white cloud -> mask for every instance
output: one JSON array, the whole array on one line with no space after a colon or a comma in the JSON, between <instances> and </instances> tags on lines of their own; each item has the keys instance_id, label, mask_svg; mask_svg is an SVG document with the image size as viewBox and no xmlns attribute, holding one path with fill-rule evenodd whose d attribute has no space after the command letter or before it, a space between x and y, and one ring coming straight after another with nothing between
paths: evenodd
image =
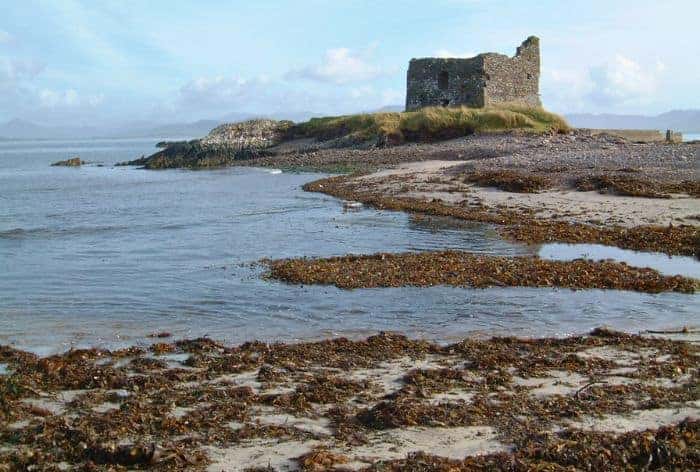
<instances>
[{"instance_id":1,"label":"white cloud","mask_svg":"<svg viewBox=\"0 0 700 472\"><path fill-rule=\"evenodd\" d=\"M95 107L100 105L104 100L104 94L92 95L81 97L76 90L70 89L58 91L47 89L43 89L38 92L39 105L44 108L56 108Z\"/></svg>"},{"instance_id":2,"label":"white cloud","mask_svg":"<svg viewBox=\"0 0 700 472\"><path fill-rule=\"evenodd\" d=\"M592 89L589 97L596 103L602 105L611 105L648 102L658 88L660 74L666 66L659 67L658 63L653 67L643 67L635 61L618 53L613 60L602 65L590 68L590 78L592 82Z\"/></svg>"},{"instance_id":3,"label":"white cloud","mask_svg":"<svg viewBox=\"0 0 700 472\"><path fill-rule=\"evenodd\" d=\"M43 64L27 59L19 59L0 56L0 84L6 83L11 83L15 85L20 81L32 79L38 75L44 68Z\"/></svg>"},{"instance_id":4,"label":"white cloud","mask_svg":"<svg viewBox=\"0 0 700 472\"><path fill-rule=\"evenodd\" d=\"M385 106L389 105L396 106L403 106L405 99L405 92L401 90L391 89L386 89L381 92L381 98L380 102L381 106Z\"/></svg>"},{"instance_id":5,"label":"white cloud","mask_svg":"<svg viewBox=\"0 0 700 472\"><path fill-rule=\"evenodd\" d=\"M403 100L403 91L379 88L372 85L344 86L335 85L311 87L304 83L266 77L245 78L217 76L219 77L201 77L184 84L179 90L176 97L166 108L172 113L186 112L193 116L213 117L238 112L243 112L264 115L281 115L299 112L311 112L321 114L336 114L375 110L384 106L401 104Z\"/></svg>"},{"instance_id":6,"label":"white cloud","mask_svg":"<svg viewBox=\"0 0 700 472\"><path fill-rule=\"evenodd\" d=\"M375 47L371 47L368 51L362 52L352 50L348 48L342 48L330 49L326 51L323 61L319 64L294 70L287 74L288 78L293 79L300 78L313 80L327 83L344 84L372 80L384 74L380 67L369 62L367 57Z\"/></svg>"},{"instance_id":7,"label":"white cloud","mask_svg":"<svg viewBox=\"0 0 700 472\"><path fill-rule=\"evenodd\" d=\"M435 52L435 57L442 58L469 58L473 57L477 55L477 53L471 51L461 52L456 52L449 50L445 49L441 49Z\"/></svg>"},{"instance_id":8,"label":"white cloud","mask_svg":"<svg viewBox=\"0 0 700 472\"><path fill-rule=\"evenodd\" d=\"M271 92L264 86L270 82L268 78L262 77L247 79L236 77L228 77L219 76L215 77L203 77L197 78L180 87L178 100L185 106L223 108L244 106L255 98L263 99Z\"/></svg>"},{"instance_id":9,"label":"white cloud","mask_svg":"<svg viewBox=\"0 0 700 472\"><path fill-rule=\"evenodd\" d=\"M402 105L405 97L403 92L395 89L388 89L378 90L372 86L363 86L349 89L349 94L351 98L367 104L367 106L364 110L370 111L379 108L391 105L392 106Z\"/></svg>"},{"instance_id":10,"label":"white cloud","mask_svg":"<svg viewBox=\"0 0 700 472\"><path fill-rule=\"evenodd\" d=\"M14 39L12 35L4 30L0 30L0 44L7 44L12 43Z\"/></svg>"},{"instance_id":11,"label":"white cloud","mask_svg":"<svg viewBox=\"0 0 700 472\"><path fill-rule=\"evenodd\" d=\"M541 88L544 102L546 106L561 112L592 111L636 110L653 102L658 94L661 80L666 68L664 62L658 61L644 65L619 53L604 63L592 66L573 69L545 69L542 78Z\"/></svg>"},{"instance_id":12,"label":"white cloud","mask_svg":"<svg viewBox=\"0 0 700 472\"><path fill-rule=\"evenodd\" d=\"M592 81L587 70L549 69L542 75L541 84L542 99L546 107L555 110L565 112L581 111L585 109L588 102L587 95L592 91Z\"/></svg>"}]
</instances>

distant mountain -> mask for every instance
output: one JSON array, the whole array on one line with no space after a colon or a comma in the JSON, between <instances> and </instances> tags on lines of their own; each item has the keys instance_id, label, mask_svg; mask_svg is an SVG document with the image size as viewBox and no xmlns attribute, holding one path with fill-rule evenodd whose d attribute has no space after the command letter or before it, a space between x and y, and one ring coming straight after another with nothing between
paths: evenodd
<instances>
[{"instance_id":1,"label":"distant mountain","mask_svg":"<svg viewBox=\"0 0 700 472\"><path fill-rule=\"evenodd\" d=\"M202 120L191 123L180 123L157 125L146 122L134 122L112 127L95 127L65 126L61 127L40 125L28 121L15 119L0 125L0 135L5 139L73 139L100 138L139 138L144 137L167 138L200 137L207 134L210 130L224 121L218 120Z\"/></svg>"},{"instance_id":2,"label":"distant mountain","mask_svg":"<svg viewBox=\"0 0 700 472\"><path fill-rule=\"evenodd\" d=\"M49 127L40 125L23 120L15 119L0 125L0 135L8 139L35 139L39 138L52 139L67 139L79 136L94 136L98 132L97 128L87 127Z\"/></svg>"},{"instance_id":3,"label":"distant mountain","mask_svg":"<svg viewBox=\"0 0 700 472\"><path fill-rule=\"evenodd\" d=\"M191 123L178 123L159 125L161 126L145 125L140 126L132 125L119 129L107 131L106 137L118 137L129 138L148 137L169 138L178 137L182 138L187 137L199 137L208 134L210 130L224 122L220 120L201 120Z\"/></svg>"},{"instance_id":4,"label":"distant mountain","mask_svg":"<svg viewBox=\"0 0 700 472\"><path fill-rule=\"evenodd\" d=\"M700 110L675 110L654 116L634 115L599 114L567 114L566 118L570 125L580 128L628 129L653 129L664 130L669 129L686 133L700 133Z\"/></svg>"},{"instance_id":5,"label":"distant mountain","mask_svg":"<svg viewBox=\"0 0 700 472\"><path fill-rule=\"evenodd\" d=\"M115 126L90 127L70 126L48 126L17 119L0 124L0 139L77 139L100 138L144 138L149 137L166 139L171 138L192 138L205 136L214 128L223 123L239 122L254 118L266 118L291 120L296 122L305 121L311 117L320 115L310 112L303 111L299 112L275 113L264 115L245 112L237 112L228 114L218 119L209 119L186 123L155 124L147 121L135 121Z\"/></svg>"}]
</instances>

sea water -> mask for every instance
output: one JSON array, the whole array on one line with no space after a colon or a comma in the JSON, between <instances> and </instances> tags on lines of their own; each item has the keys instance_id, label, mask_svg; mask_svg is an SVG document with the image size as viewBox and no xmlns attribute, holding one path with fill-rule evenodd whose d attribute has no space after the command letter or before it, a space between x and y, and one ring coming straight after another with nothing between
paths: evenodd
<instances>
[{"instance_id":1,"label":"sea water","mask_svg":"<svg viewBox=\"0 0 700 472\"><path fill-rule=\"evenodd\" d=\"M388 330L444 342L471 334L560 335L585 332L602 324L630 331L697 324L700 296L669 293L645 294L618 291L517 288L470 289L450 287L343 290L334 287L290 285L265 279L260 259L442 249L453 248L488 254L515 255L535 254L542 249L503 241L493 227L445 218L417 218L398 212L346 208L333 197L301 191L301 185L324 175L241 168L196 171L182 170L149 171L132 167L113 167L115 163L153 152L156 140L42 141L0 141L0 344L10 344L42 354L89 346L116 347L149 342L148 334L167 331L177 338L207 335L233 344L254 339L285 342L335 336L357 337ZM50 163L77 155L89 163L79 168L51 167Z\"/></svg>"}]
</instances>

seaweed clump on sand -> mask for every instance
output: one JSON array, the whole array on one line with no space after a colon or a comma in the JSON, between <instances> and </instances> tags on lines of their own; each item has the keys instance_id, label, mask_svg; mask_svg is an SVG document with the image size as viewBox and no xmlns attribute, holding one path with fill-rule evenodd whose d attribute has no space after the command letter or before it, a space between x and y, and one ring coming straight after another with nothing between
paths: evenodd
<instances>
[{"instance_id":1,"label":"seaweed clump on sand","mask_svg":"<svg viewBox=\"0 0 700 472\"><path fill-rule=\"evenodd\" d=\"M662 427L656 430L634 431L619 435L601 432L567 431L556 434L549 434L533 439L523 448L516 451L469 457L463 460L455 460L420 452L410 453L406 459L380 462L364 470L368 472L407 471L451 471L497 470L520 471L540 470L544 471L585 470L695 470L700 460L700 421L685 420L678 425Z\"/></svg>"},{"instance_id":2,"label":"seaweed clump on sand","mask_svg":"<svg viewBox=\"0 0 700 472\"><path fill-rule=\"evenodd\" d=\"M333 285L345 289L385 287L449 285L482 288L494 286L527 287L559 287L577 289L608 289L629 290L654 293L669 291L694 293L698 286L698 281L680 276L665 276L652 269L632 267L621 263L578 259L571 261L551 261L533 257L511 257L480 255L458 251L430 252L391 254L384 253L369 255L334 257L322 259L303 258L271 261L269 277L291 283Z\"/></svg>"},{"instance_id":3,"label":"seaweed clump on sand","mask_svg":"<svg viewBox=\"0 0 700 472\"><path fill-rule=\"evenodd\" d=\"M686 469L698 459L698 421L675 414L658 430L616 434L585 429L585 421L627 413L632 420L645 412L689 411L699 399L697 358L700 348L692 343L645 337L599 329L587 336L535 339L512 338L466 339L446 346L387 332L359 340L339 339L292 344L252 342L232 347L207 338L161 343L158 352L187 354L187 359L178 361L167 355L151 363L155 353L137 347L114 351L93 349L75 350L44 358L6 346L0 346L0 361L7 366L7 374L0 374L0 470L181 470L228 469L232 465L215 462L222 451L253 451L260 460L241 465L264 471L273 452L279 454L280 444L309 446L297 462L304 470L329 470L360 461L372 470L469 470L478 467L512 470L563 470L578 465L587 470L610 468ZM397 446L391 435L417 425L425 435L444 434L447 426L488 428L503 447L503 453L470 456L460 462L419 452L372 461L354 450L364 446L386 452ZM543 395L540 383L557 387ZM300 453L287 446L290 461Z\"/></svg>"},{"instance_id":4,"label":"seaweed clump on sand","mask_svg":"<svg viewBox=\"0 0 700 472\"><path fill-rule=\"evenodd\" d=\"M499 170L497 171L474 171L465 175L464 180L467 183L474 183L480 186L487 187L495 187L504 191L520 193L535 193L551 187L552 183L548 178L540 175L508 170Z\"/></svg>"},{"instance_id":5,"label":"seaweed clump on sand","mask_svg":"<svg viewBox=\"0 0 700 472\"><path fill-rule=\"evenodd\" d=\"M580 191L597 191L601 193L608 193L625 196L649 198L671 198L671 194L687 194L694 197L700 197L700 181L687 180L680 182L661 182L627 176L613 175L594 175L582 177L576 180L574 184L575 188Z\"/></svg>"}]
</instances>

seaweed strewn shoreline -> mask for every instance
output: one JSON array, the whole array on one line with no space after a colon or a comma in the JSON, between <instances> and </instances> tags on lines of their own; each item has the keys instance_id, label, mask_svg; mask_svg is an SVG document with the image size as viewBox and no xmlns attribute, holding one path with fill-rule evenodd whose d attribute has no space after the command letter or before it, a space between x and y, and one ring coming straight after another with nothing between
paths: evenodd
<instances>
[{"instance_id":1,"label":"seaweed strewn shoreline","mask_svg":"<svg viewBox=\"0 0 700 472\"><path fill-rule=\"evenodd\" d=\"M486 340L468 339L446 346L387 333L356 341L339 339L297 344L246 343L239 346L226 346L207 338L155 343L147 349L135 347L118 351L76 350L44 358L6 346L0 347L0 359L10 371L0 377L0 466L4 470L54 470L63 467L91 470L149 469L154 470L284 470L292 465L306 470L331 470L335 467L369 470L472 470L483 466L491 470L563 470L567 467L621 469L645 467L687 469L698 460L698 401L698 344L625 334L597 328L588 336L537 339L495 338Z\"/></svg>"}]
</instances>

